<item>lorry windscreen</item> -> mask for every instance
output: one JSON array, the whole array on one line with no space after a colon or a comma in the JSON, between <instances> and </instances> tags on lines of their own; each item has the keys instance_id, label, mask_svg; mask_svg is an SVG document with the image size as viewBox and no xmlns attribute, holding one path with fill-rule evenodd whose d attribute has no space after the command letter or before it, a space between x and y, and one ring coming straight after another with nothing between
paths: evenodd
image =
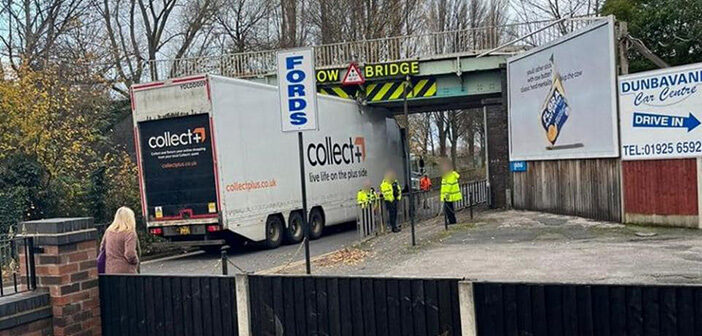
<instances>
[{"instance_id":1,"label":"lorry windscreen","mask_svg":"<svg viewBox=\"0 0 702 336\"><path fill-rule=\"evenodd\" d=\"M213 159L213 147L208 114L199 114L172 118L139 122L138 125L142 163L142 170L145 188L144 193L149 221L170 220L196 218L216 218L218 211L215 169Z\"/></svg>"}]
</instances>

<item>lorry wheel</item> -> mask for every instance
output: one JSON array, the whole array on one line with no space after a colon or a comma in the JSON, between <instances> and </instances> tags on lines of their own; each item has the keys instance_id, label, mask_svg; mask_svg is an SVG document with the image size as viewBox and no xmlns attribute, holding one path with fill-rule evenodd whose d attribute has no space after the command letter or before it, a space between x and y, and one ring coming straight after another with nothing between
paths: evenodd
<instances>
[{"instance_id":1,"label":"lorry wheel","mask_svg":"<svg viewBox=\"0 0 702 336\"><path fill-rule=\"evenodd\" d=\"M323 214L320 208L313 208L310 213L309 222L310 220L310 239L318 239L322 234L325 224L325 219Z\"/></svg>"},{"instance_id":2,"label":"lorry wheel","mask_svg":"<svg viewBox=\"0 0 702 336\"><path fill-rule=\"evenodd\" d=\"M302 241L304 235L303 226L303 218L300 212L296 211L290 214L288 221L288 229L287 227L285 238L288 243L298 243Z\"/></svg>"},{"instance_id":3,"label":"lorry wheel","mask_svg":"<svg viewBox=\"0 0 702 336\"><path fill-rule=\"evenodd\" d=\"M268 217L266 224L266 234L265 247L271 249L277 248L281 243L283 239L283 222L280 216L276 215L273 215Z\"/></svg>"}]
</instances>

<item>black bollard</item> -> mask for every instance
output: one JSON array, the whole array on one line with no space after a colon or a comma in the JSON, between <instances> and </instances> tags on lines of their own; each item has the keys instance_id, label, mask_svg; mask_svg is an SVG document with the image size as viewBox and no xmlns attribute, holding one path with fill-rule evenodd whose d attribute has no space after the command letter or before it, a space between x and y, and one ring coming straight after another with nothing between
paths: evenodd
<instances>
[{"instance_id":1,"label":"black bollard","mask_svg":"<svg viewBox=\"0 0 702 336\"><path fill-rule=\"evenodd\" d=\"M468 196L470 197L468 199L470 211L470 218L472 221L473 217L473 201L472 197L473 193L471 191Z\"/></svg>"},{"instance_id":2,"label":"black bollard","mask_svg":"<svg viewBox=\"0 0 702 336\"><path fill-rule=\"evenodd\" d=\"M447 207L445 202L442 202L443 206L444 218L445 230L448 230L448 218L447 213L448 207Z\"/></svg>"},{"instance_id":3,"label":"black bollard","mask_svg":"<svg viewBox=\"0 0 702 336\"><path fill-rule=\"evenodd\" d=\"M221 260L222 274L224 275L228 275L228 263L227 252L225 248L223 247L222 246L221 253Z\"/></svg>"}]
</instances>

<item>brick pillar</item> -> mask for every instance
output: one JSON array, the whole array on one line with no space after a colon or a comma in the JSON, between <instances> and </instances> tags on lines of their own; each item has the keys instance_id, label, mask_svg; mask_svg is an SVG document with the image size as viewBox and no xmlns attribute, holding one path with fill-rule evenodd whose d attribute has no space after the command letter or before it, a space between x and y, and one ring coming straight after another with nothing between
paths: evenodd
<instances>
[{"instance_id":1,"label":"brick pillar","mask_svg":"<svg viewBox=\"0 0 702 336\"><path fill-rule=\"evenodd\" d=\"M509 170L509 146L507 108L507 96L506 69L505 65L501 65L502 91L502 104L498 105L488 106L486 118L487 126L487 140L489 173L492 202L493 206L499 208L505 207L507 203L506 196L506 189L512 189L511 174Z\"/></svg>"},{"instance_id":2,"label":"brick pillar","mask_svg":"<svg viewBox=\"0 0 702 336\"><path fill-rule=\"evenodd\" d=\"M50 295L53 314L53 331L55 336L74 335L101 335L98 277L96 261L97 249L97 232L94 228L93 218L59 218L24 222L19 225L25 235L33 236L37 250L35 256L37 280L37 287L48 289Z\"/></svg>"}]
</instances>

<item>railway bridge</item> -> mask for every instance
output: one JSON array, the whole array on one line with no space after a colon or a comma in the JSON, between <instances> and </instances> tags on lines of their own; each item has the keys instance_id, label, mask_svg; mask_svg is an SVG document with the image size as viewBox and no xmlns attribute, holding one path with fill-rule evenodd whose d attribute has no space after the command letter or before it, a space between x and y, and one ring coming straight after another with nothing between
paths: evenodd
<instances>
[{"instance_id":1,"label":"railway bridge","mask_svg":"<svg viewBox=\"0 0 702 336\"><path fill-rule=\"evenodd\" d=\"M406 99L408 113L475 108L483 107L487 134L488 178L493 192L492 199L494 205L500 207L506 204L506 191L510 185L506 91L506 59L511 56L551 42L565 35L583 28L605 18L597 17L582 17L494 26L477 27L467 29L318 45L314 46L317 83L319 93L357 100L362 104L386 108L395 114L403 113L405 97L402 82L409 79L410 85ZM205 73L215 74L277 85L276 72L276 50L267 50L199 57L165 60L154 60L147 63L149 79L153 81ZM341 82L350 63L356 63L362 70L366 82L359 86L342 86Z\"/></svg>"}]
</instances>

